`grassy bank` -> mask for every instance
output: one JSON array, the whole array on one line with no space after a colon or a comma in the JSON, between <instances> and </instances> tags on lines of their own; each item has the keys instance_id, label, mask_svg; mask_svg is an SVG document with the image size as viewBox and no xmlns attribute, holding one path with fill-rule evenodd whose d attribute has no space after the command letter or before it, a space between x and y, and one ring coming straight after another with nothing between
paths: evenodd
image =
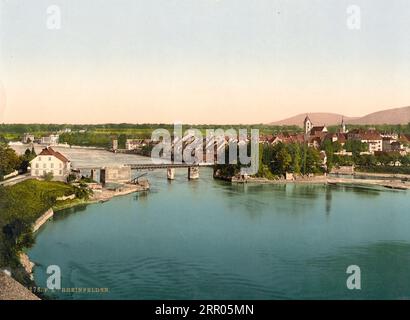
<instances>
[{"instance_id":1,"label":"grassy bank","mask_svg":"<svg viewBox=\"0 0 410 320\"><path fill-rule=\"evenodd\" d=\"M69 195L77 192L76 187L60 182L31 180L27 180L12 186L6 187L0 186L0 268L11 268L14 278L24 285L31 285L31 281L19 262L18 255L23 249L31 247L34 243L34 237L32 231L32 225L48 208L60 205L55 198Z\"/></svg>"}]
</instances>

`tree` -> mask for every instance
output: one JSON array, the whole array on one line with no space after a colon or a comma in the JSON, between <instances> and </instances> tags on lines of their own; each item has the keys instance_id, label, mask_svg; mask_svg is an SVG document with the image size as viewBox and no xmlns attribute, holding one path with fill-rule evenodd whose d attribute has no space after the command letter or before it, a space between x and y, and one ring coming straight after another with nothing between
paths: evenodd
<instances>
[{"instance_id":1,"label":"tree","mask_svg":"<svg viewBox=\"0 0 410 320\"><path fill-rule=\"evenodd\" d=\"M333 143L330 139L325 139L327 140L324 140L321 146L321 149L326 152L327 160L326 166L327 164L327 170L330 172L334 165L334 158L335 148L339 147Z\"/></svg>"},{"instance_id":2,"label":"tree","mask_svg":"<svg viewBox=\"0 0 410 320\"><path fill-rule=\"evenodd\" d=\"M20 168L19 166L20 171L25 172L27 172L27 169L30 164L30 161L34 159L36 156L36 154L33 147L30 151L30 149L26 149L24 155L20 156Z\"/></svg>"},{"instance_id":3,"label":"tree","mask_svg":"<svg viewBox=\"0 0 410 320\"><path fill-rule=\"evenodd\" d=\"M366 154L359 157L358 158L356 164L360 166L369 167L371 167L377 165L376 157L372 155L366 155Z\"/></svg>"},{"instance_id":4,"label":"tree","mask_svg":"<svg viewBox=\"0 0 410 320\"><path fill-rule=\"evenodd\" d=\"M89 198L92 194L92 190L89 189L86 183L80 183L78 187L75 187L75 194L77 198L82 199L89 199Z\"/></svg>"},{"instance_id":5,"label":"tree","mask_svg":"<svg viewBox=\"0 0 410 320\"><path fill-rule=\"evenodd\" d=\"M67 183L71 183L75 181L76 181L77 178L75 174L71 174L71 172L67 177Z\"/></svg>"},{"instance_id":6,"label":"tree","mask_svg":"<svg viewBox=\"0 0 410 320\"><path fill-rule=\"evenodd\" d=\"M303 165L306 169L305 173L309 174L314 173L320 173L322 169L322 161L320 156L320 152L317 149L309 147L310 148L306 148L306 158L302 161L306 161Z\"/></svg>"},{"instance_id":7,"label":"tree","mask_svg":"<svg viewBox=\"0 0 410 320\"><path fill-rule=\"evenodd\" d=\"M14 150L7 146L1 145L0 146L0 175L4 176L10 173L19 168L21 160L20 159Z\"/></svg>"},{"instance_id":8,"label":"tree","mask_svg":"<svg viewBox=\"0 0 410 320\"><path fill-rule=\"evenodd\" d=\"M294 143L292 143L287 145L287 147L288 151L291 156L292 160L290 167L290 172L297 174L301 174L301 165L302 159L301 148L300 144Z\"/></svg>"},{"instance_id":9,"label":"tree","mask_svg":"<svg viewBox=\"0 0 410 320\"><path fill-rule=\"evenodd\" d=\"M360 154L361 152L365 152L368 151L368 144L364 143L363 144L360 140L356 140L350 139L351 140L347 140L344 147L345 147L346 151L351 152L352 152L353 156L361 155Z\"/></svg>"},{"instance_id":10,"label":"tree","mask_svg":"<svg viewBox=\"0 0 410 320\"><path fill-rule=\"evenodd\" d=\"M127 137L125 134L120 134L118 137L118 148L121 149L125 149L125 148Z\"/></svg>"},{"instance_id":11,"label":"tree","mask_svg":"<svg viewBox=\"0 0 410 320\"><path fill-rule=\"evenodd\" d=\"M292 162L292 158L287 149L286 145L280 142L274 146L273 151L274 154L273 159L271 163L271 168L272 172L282 175L286 174L285 173L290 171L291 164Z\"/></svg>"}]
</instances>

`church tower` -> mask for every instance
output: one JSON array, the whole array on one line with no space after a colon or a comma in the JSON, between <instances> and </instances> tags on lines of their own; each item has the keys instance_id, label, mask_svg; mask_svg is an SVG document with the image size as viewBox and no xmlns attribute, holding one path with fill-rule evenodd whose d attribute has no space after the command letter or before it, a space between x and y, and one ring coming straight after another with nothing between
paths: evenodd
<instances>
[{"instance_id":1,"label":"church tower","mask_svg":"<svg viewBox=\"0 0 410 320\"><path fill-rule=\"evenodd\" d=\"M346 126L344 121L344 117L342 117L342 120L340 130L341 133L347 133Z\"/></svg>"},{"instance_id":2,"label":"church tower","mask_svg":"<svg viewBox=\"0 0 410 320\"><path fill-rule=\"evenodd\" d=\"M313 124L309 118L307 114L306 117L304 121L304 126L305 134L309 134L313 126Z\"/></svg>"}]
</instances>

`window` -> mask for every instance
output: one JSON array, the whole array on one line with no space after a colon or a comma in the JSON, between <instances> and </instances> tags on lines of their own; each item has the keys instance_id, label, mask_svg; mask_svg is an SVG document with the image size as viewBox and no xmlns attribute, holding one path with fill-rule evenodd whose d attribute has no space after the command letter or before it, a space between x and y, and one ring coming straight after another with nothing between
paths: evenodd
<instances>
[{"instance_id":1,"label":"window","mask_svg":"<svg viewBox=\"0 0 410 320\"><path fill-rule=\"evenodd\" d=\"M36 163L36 168L39 168L39 163Z\"/></svg>"},{"instance_id":2,"label":"window","mask_svg":"<svg viewBox=\"0 0 410 320\"><path fill-rule=\"evenodd\" d=\"M54 163L51 163L51 168L54 168Z\"/></svg>"},{"instance_id":3,"label":"window","mask_svg":"<svg viewBox=\"0 0 410 320\"><path fill-rule=\"evenodd\" d=\"M48 160L51 161L51 157L49 157Z\"/></svg>"},{"instance_id":4,"label":"window","mask_svg":"<svg viewBox=\"0 0 410 320\"><path fill-rule=\"evenodd\" d=\"M62 163L61 164L60 162L59 167L62 168Z\"/></svg>"},{"instance_id":5,"label":"window","mask_svg":"<svg viewBox=\"0 0 410 320\"><path fill-rule=\"evenodd\" d=\"M47 174L46 173L46 170L43 170L43 175Z\"/></svg>"},{"instance_id":6,"label":"window","mask_svg":"<svg viewBox=\"0 0 410 320\"><path fill-rule=\"evenodd\" d=\"M38 175L39 174L39 170L35 170L35 175Z\"/></svg>"},{"instance_id":7,"label":"window","mask_svg":"<svg viewBox=\"0 0 410 320\"><path fill-rule=\"evenodd\" d=\"M59 175L62 175L62 170L59 170Z\"/></svg>"},{"instance_id":8,"label":"window","mask_svg":"<svg viewBox=\"0 0 410 320\"><path fill-rule=\"evenodd\" d=\"M44 162L43 167L44 168L46 168L46 164Z\"/></svg>"},{"instance_id":9,"label":"window","mask_svg":"<svg viewBox=\"0 0 410 320\"><path fill-rule=\"evenodd\" d=\"M41 161L41 157L39 155L38 160Z\"/></svg>"}]
</instances>

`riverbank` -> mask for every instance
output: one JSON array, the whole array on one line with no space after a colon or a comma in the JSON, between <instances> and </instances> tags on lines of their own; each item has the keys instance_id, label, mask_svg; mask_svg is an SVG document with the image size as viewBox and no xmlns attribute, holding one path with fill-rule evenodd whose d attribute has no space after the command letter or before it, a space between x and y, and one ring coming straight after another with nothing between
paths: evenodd
<instances>
[{"instance_id":1,"label":"riverbank","mask_svg":"<svg viewBox=\"0 0 410 320\"><path fill-rule=\"evenodd\" d=\"M405 174L385 173L373 173L356 171L352 174L356 177L363 177L378 178L382 178L399 179L406 180L410 181L410 176L409 174Z\"/></svg>"},{"instance_id":2,"label":"riverbank","mask_svg":"<svg viewBox=\"0 0 410 320\"><path fill-rule=\"evenodd\" d=\"M326 184L327 182L327 177L325 176L315 176L311 177L298 177L294 179L290 180L282 179L277 179L273 180L264 178L253 177L249 177L245 179L242 179L233 177L231 180L232 183L236 183L239 184L243 183L260 184L290 184L288 183L295 184Z\"/></svg>"},{"instance_id":3,"label":"riverbank","mask_svg":"<svg viewBox=\"0 0 410 320\"><path fill-rule=\"evenodd\" d=\"M333 185L337 185L360 186L375 186L382 187L390 189L403 190L410 190L410 182L401 181L393 180L380 180L372 179L342 178L327 178L327 184Z\"/></svg>"},{"instance_id":4,"label":"riverbank","mask_svg":"<svg viewBox=\"0 0 410 320\"><path fill-rule=\"evenodd\" d=\"M383 179L373 179L379 176L377 174L369 176L358 174L351 178L346 178L338 176L336 177L324 176L326 175L307 177L298 177L288 180L283 178L281 179L272 180L264 178L250 177L243 179L234 177L230 179L224 178L219 180L229 181L236 184L305 184L328 185L340 185L363 186L376 186L390 189L405 190L410 190L410 179L403 179L403 175L391 175L387 174L383 175ZM356 177L358 177L365 177L362 179Z\"/></svg>"}]
</instances>

